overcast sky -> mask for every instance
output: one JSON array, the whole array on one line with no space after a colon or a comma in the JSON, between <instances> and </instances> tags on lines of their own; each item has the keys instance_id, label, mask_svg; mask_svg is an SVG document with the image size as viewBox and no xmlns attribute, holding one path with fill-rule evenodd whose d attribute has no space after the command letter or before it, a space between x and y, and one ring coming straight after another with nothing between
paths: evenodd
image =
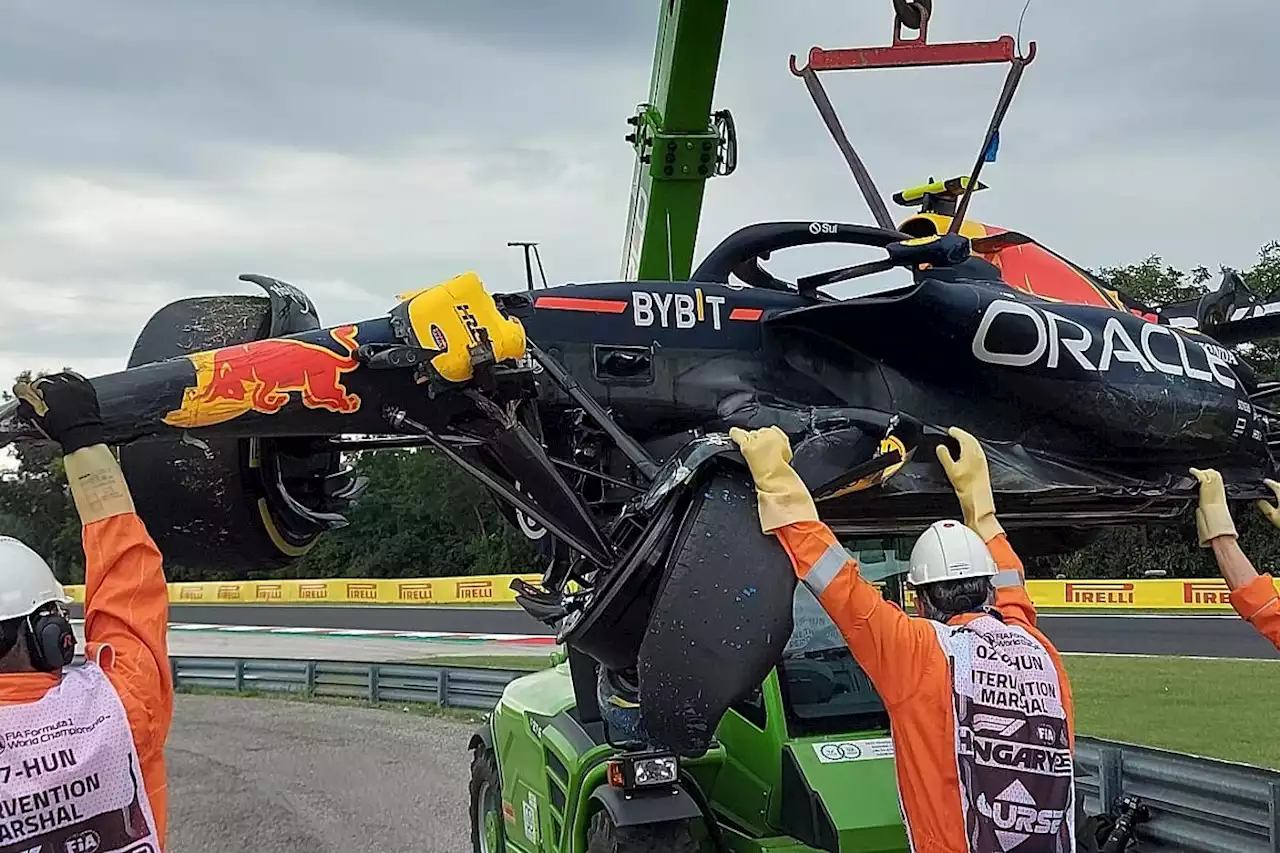
<instances>
[{"instance_id":1,"label":"overcast sky","mask_svg":"<svg viewBox=\"0 0 1280 853\"><path fill-rule=\"evenodd\" d=\"M660 0L57 0L0 0L0 375L69 365L89 375L121 369L137 332L156 308L183 295L254 291L235 280L242 271L274 275L308 289L327 324L383 314L399 291L475 268L494 290L522 286L522 261L506 240L538 239L552 280L608 279L618 274L631 174L625 119L646 96ZM1280 237L1274 181L1277 151L1280 5L1268 0L1222 4L1195 0L1034 0L1022 31L1040 47L1005 125L999 159L983 172L992 189L975 199L974 216L1025 231L1087 266L1126 263L1156 252L1173 264L1248 267L1262 243ZM715 107L733 110L741 139L738 173L709 183L698 256L740 225L767 219L871 220L787 58L810 48L883 44L890 38L890 0L732 0ZM884 193L969 170L1000 87L1003 68L847 72L826 77L829 92ZM990 38L1015 29L1024 0L937 0L934 40Z\"/></svg>"}]
</instances>

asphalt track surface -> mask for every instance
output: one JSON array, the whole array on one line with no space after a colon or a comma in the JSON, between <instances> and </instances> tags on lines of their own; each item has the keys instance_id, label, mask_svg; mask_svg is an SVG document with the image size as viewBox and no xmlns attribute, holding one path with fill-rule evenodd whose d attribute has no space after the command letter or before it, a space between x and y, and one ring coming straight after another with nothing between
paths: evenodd
<instances>
[{"instance_id":1,"label":"asphalt track surface","mask_svg":"<svg viewBox=\"0 0 1280 853\"><path fill-rule=\"evenodd\" d=\"M400 639L243 633L207 630L191 631L171 626L168 636L168 654L177 657L270 658L281 659L381 663L430 661L447 663L449 657L494 656L547 656L554 647L475 642L438 642ZM73 627L82 649L85 637L83 623L73 620Z\"/></svg>"},{"instance_id":2,"label":"asphalt track surface","mask_svg":"<svg viewBox=\"0 0 1280 853\"><path fill-rule=\"evenodd\" d=\"M167 750L170 813L166 850L170 853L225 853L244 850L262 853L459 853L470 848L468 805L469 755L465 747L476 724L365 708L265 699L178 695Z\"/></svg>"},{"instance_id":3,"label":"asphalt track surface","mask_svg":"<svg viewBox=\"0 0 1280 853\"><path fill-rule=\"evenodd\" d=\"M1061 651L1077 653L1278 659L1275 648L1235 615L1194 616L1042 614L1039 625ZM471 632L491 634L550 634L551 630L517 608L493 607L436 607L289 605L175 605L169 610L172 623L200 623L226 625Z\"/></svg>"}]
</instances>

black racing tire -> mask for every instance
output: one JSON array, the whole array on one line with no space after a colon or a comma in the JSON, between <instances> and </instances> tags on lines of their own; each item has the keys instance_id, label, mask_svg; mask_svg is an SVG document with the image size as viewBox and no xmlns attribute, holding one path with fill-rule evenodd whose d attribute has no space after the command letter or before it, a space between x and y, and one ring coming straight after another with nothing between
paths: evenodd
<instances>
[{"instance_id":1,"label":"black racing tire","mask_svg":"<svg viewBox=\"0 0 1280 853\"><path fill-rule=\"evenodd\" d=\"M547 528L503 500L495 498L495 503L499 511L510 526L519 533L522 539L526 542L537 561L536 566L539 570L544 569L555 557L558 549L566 548ZM514 489L532 502L534 497L526 490L521 488L521 484L516 481L512 483ZM493 459L490 455L484 462L493 465Z\"/></svg>"},{"instance_id":2,"label":"black racing tire","mask_svg":"<svg viewBox=\"0 0 1280 853\"><path fill-rule=\"evenodd\" d=\"M252 440L231 438L202 438L200 444L171 439L148 439L119 447L120 461L139 514L168 564L202 572L217 572L220 577L248 577L252 572L283 568L304 556L318 538L318 534L293 532L269 510L261 493L255 458L263 449ZM225 346L247 343L268 337L270 302L266 297L233 295L184 299L168 305L153 316L139 336L129 360L130 367ZM318 476L337 468L337 454L331 460L315 459Z\"/></svg>"},{"instance_id":3,"label":"black racing tire","mask_svg":"<svg viewBox=\"0 0 1280 853\"><path fill-rule=\"evenodd\" d=\"M588 830L586 853L697 853L699 846L693 836L690 823L686 821L678 821L622 827L616 826L605 809L600 809L592 817Z\"/></svg>"},{"instance_id":4,"label":"black racing tire","mask_svg":"<svg viewBox=\"0 0 1280 853\"><path fill-rule=\"evenodd\" d=\"M494 503L507 522L527 544L536 561L537 569L543 569L558 556L568 557L567 545L559 541L546 527L503 500L495 498ZM516 491L532 501L534 497L507 473L496 453L479 450L463 450L461 455L493 471L501 472L503 479L507 479ZM544 441L544 432L536 406L522 406L519 411L519 420L538 441Z\"/></svg>"},{"instance_id":5,"label":"black racing tire","mask_svg":"<svg viewBox=\"0 0 1280 853\"><path fill-rule=\"evenodd\" d=\"M495 755L490 748L481 746L474 751L471 766L471 777L469 782L471 835L473 853L505 853L504 822L502 808L500 776Z\"/></svg>"}]
</instances>

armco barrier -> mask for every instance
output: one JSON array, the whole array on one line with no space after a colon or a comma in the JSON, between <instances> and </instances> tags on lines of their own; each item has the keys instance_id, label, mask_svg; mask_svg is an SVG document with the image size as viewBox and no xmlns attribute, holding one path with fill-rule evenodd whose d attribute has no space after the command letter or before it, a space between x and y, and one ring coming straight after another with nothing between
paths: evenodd
<instances>
[{"instance_id":1,"label":"armco barrier","mask_svg":"<svg viewBox=\"0 0 1280 853\"><path fill-rule=\"evenodd\" d=\"M1152 819L1138 826L1139 849L1191 853L1280 853L1280 772L1087 737L1077 738L1077 793L1089 815L1107 811L1120 795L1137 795L1150 810ZM506 684L525 673L506 670L403 664L384 664L191 657L171 658L176 685L240 691L289 692L393 702L427 702L465 709L490 710L495 706Z\"/></svg>"},{"instance_id":2,"label":"armco barrier","mask_svg":"<svg viewBox=\"0 0 1280 853\"><path fill-rule=\"evenodd\" d=\"M323 661L202 657L170 657L175 686L243 692L248 691L302 694L312 696L361 699L373 702L405 702L434 703L446 707L488 711L495 706L507 683L525 673L505 670L405 664L378 664Z\"/></svg>"},{"instance_id":3,"label":"armco barrier","mask_svg":"<svg viewBox=\"0 0 1280 853\"><path fill-rule=\"evenodd\" d=\"M1152 812L1150 821L1139 826L1137 835L1150 849L1185 851L1189 853L1276 853L1280 850L1280 773L1271 770L1201 758L1173 752L1089 738L1077 738L1076 758L1078 779L1077 790L1089 815L1104 811L1122 794L1138 796Z\"/></svg>"},{"instance_id":4,"label":"armco barrier","mask_svg":"<svg viewBox=\"0 0 1280 853\"><path fill-rule=\"evenodd\" d=\"M171 604L289 604L430 605L445 604L511 604L516 598L509 585L516 576L535 584L541 577L537 575L493 575L483 576L391 579L353 579L180 583L169 584L169 597ZM1219 579L1145 579L1139 580L1028 580L1027 589L1037 607L1047 611L1058 609L1097 610L1154 610L1231 613L1226 583ZM67 591L78 603L83 601L83 586L68 586Z\"/></svg>"}]
</instances>

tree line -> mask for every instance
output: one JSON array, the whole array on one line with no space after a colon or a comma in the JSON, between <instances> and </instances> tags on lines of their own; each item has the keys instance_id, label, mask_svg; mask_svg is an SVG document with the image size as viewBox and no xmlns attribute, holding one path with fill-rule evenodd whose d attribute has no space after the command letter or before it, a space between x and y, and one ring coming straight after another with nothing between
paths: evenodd
<instances>
[{"instance_id":1,"label":"tree line","mask_svg":"<svg viewBox=\"0 0 1280 853\"><path fill-rule=\"evenodd\" d=\"M411 577L540 571L526 540L507 521L484 489L430 449L358 453L351 464L371 482L363 500L349 512L350 526L325 536L300 562L271 574L276 577ZM0 472L0 533L21 539L48 559L60 579L71 584L84 580L79 526L56 447L24 443L14 448L14 465ZM1216 573L1210 556L1197 546L1193 522L1115 528L1104 532L1098 541L1067 557L1036 561L1027 567L1034 576L1135 577L1149 571L1165 571L1172 577L1212 576ZM1158 255L1136 264L1099 269L1095 274L1129 296L1152 307L1193 298L1216 286L1213 274L1204 266L1186 272L1165 264ZM1280 566L1280 534L1252 511L1236 513L1243 546L1262 572ZM1280 292L1280 241L1262 247L1256 263L1241 275L1254 293ZM1263 379L1280 379L1280 340L1236 347ZM165 569L171 581L221 579L169 564ZM235 567L228 567L228 576L237 575Z\"/></svg>"}]
</instances>

